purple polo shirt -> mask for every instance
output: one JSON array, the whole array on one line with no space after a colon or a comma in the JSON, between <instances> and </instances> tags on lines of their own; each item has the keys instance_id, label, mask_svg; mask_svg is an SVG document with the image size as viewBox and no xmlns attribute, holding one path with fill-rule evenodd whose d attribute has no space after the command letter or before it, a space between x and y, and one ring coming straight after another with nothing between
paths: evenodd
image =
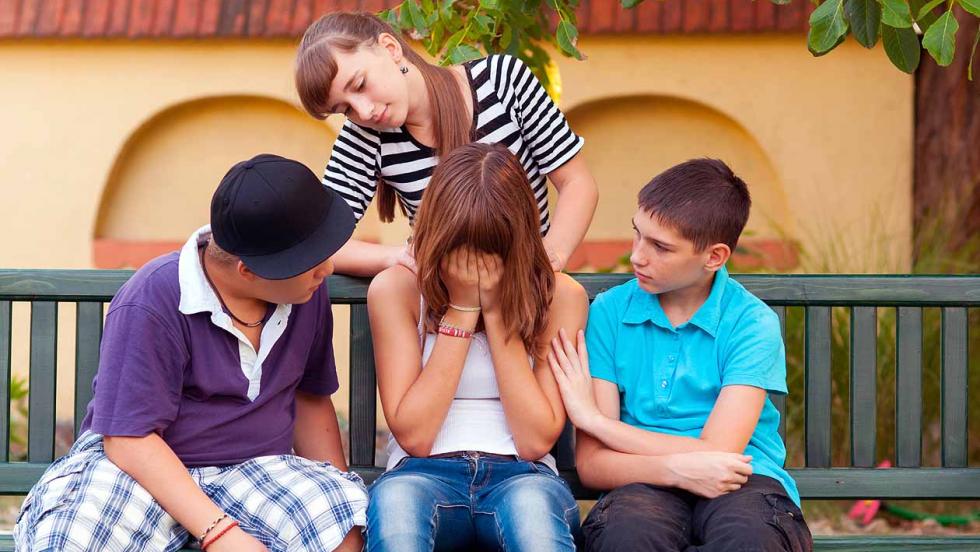
<instances>
[{"instance_id":1,"label":"purple polo shirt","mask_svg":"<svg viewBox=\"0 0 980 552\"><path fill-rule=\"evenodd\" d=\"M196 244L206 234L207 226L193 235L180 254L176 252L157 258L138 270L112 300L106 317L98 372L93 384L94 394L81 429L109 436L143 436L157 432L187 467L234 465L261 456L292 453L296 389L323 396L339 389L332 346L332 316L326 283L317 290L309 302L299 305L271 305L257 352L231 323L201 273Z\"/></svg>"}]
</instances>

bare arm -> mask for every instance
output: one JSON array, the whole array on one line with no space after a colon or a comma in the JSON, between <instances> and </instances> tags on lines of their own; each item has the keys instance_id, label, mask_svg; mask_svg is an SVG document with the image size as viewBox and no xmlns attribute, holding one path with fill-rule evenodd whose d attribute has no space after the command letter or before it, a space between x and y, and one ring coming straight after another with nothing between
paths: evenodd
<instances>
[{"instance_id":1,"label":"bare arm","mask_svg":"<svg viewBox=\"0 0 980 552\"><path fill-rule=\"evenodd\" d=\"M619 452L610 448L597 438L579 428L576 438L576 465L583 484L596 489L607 490L635 482L682 488L696 494L710 498L738 489L752 472L750 457L726 452L694 452L658 455L654 456ZM619 396L617 387L609 382L593 380L606 385L595 387L595 396L599 411L603 416L619 421Z\"/></svg>"},{"instance_id":2,"label":"bare arm","mask_svg":"<svg viewBox=\"0 0 980 552\"><path fill-rule=\"evenodd\" d=\"M336 273L357 276L374 276L386 269L397 264L401 264L415 271L414 259L408 246L402 245L398 246L377 244L351 238L333 257Z\"/></svg>"},{"instance_id":3,"label":"bare arm","mask_svg":"<svg viewBox=\"0 0 980 552\"><path fill-rule=\"evenodd\" d=\"M384 413L390 429L401 447L412 456L424 457L428 455L453 401L471 340L438 334L428 361L422 370L422 351L417 329L419 291L413 274L404 268L394 268L379 275L369 288L368 299L380 396ZM447 322L458 327L474 329L479 313L462 312L451 309L446 316ZM464 293L454 300L457 304L476 305L478 300L474 267L471 296ZM450 264L456 263L458 271L466 271L457 264L462 262L455 253L449 256Z\"/></svg>"},{"instance_id":4,"label":"bare arm","mask_svg":"<svg viewBox=\"0 0 980 552\"><path fill-rule=\"evenodd\" d=\"M104 446L107 457L119 468L130 476L142 487L179 523L196 539L211 523L221 515L222 511L196 484L183 464L160 436L154 433L143 437L104 437ZM214 552L247 550L252 551L266 551L265 547L255 539L236 527L223 536L207 549ZM232 521L227 518L212 531L212 536Z\"/></svg>"},{"instance_id":5,"label":"bare arm","mask_svg":"<svg viewBox=\"0 0 980 552\"><path fill-rule=\"evenodd\" d=\"M593 217L598 200L598 190L594 179L580 153L547 176L558 192L558 196L551 227L544 240L555 270L563 269L569 258L585 236Z\"/></svg>"},{"instance_id":6,"label":"bare arm","mask_svg":"<svg viewBox=\"0 0 980 552\"><path fill-rule=\"evenodd\" d=\"M557 440L564 426L566 418L559 390L543 354L537 352L533 372L529 363L527 351L518 335L509 335L497 309L492 306L483 313L501 400L519 455L528 459L536 459L545 455ZM549 323L544 337L547 343L562 327L574 332L585 325L588 303L585 289L567 275L557 274L555 295L550 310Z\"/></svg>"},{"instance_id":7,"label":"bare arm","mask_svg":"<svg viewBox=\"0 0 980 552\"><path fill-rule=\"evenodd\" d=\"M327 461L344 472L348 469L341 441L335 407L330 396L323 396L297 391L296 398L296 420L294 430L294 450L297 455L318 462Z\"/></svg>"}]
</instances>

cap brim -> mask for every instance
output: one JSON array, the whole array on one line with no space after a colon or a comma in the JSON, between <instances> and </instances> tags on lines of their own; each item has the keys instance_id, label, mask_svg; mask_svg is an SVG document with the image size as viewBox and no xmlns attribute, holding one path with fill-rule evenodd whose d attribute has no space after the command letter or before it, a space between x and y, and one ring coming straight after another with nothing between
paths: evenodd
<instances>
[{"instance_id":1,"label":"cap brim","mask_svg":"<svg viewBox=\"0 0 980 552\"><path fill-rule=\"evenodd\" d=\"M297 276L317 266L331 256L349 240L355 227L355 222L352 210L341 197L335 196L327 213L319 227L307 238L288 249L273 254L250 256L244 255L240 257L243 263L253 272L260 277L271 280L282 280Z\"/></svg>"}]
</instances>

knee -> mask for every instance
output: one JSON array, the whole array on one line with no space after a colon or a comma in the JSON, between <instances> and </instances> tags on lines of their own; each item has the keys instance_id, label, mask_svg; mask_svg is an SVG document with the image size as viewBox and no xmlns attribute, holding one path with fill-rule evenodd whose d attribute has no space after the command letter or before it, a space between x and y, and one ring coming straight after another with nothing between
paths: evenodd
<instances>
[{"instance_id":1,"label":"knee","mask_svg":"<svg viewBox=\"0 0 980 552\"><path fill-rule=\"evenodd\" d=\"M401 474L385 477L378 481L369 490L369 511L376 511L399 512L405 515L423 508L430 509L432 500L427 491L427 481L424 476L409 474Z\"/></svg>"},{"instance_id":2,"label":"knee","mask_svg":"<svg viewBox=\"0 0 980 552\"><path fill-rule=\"evenodd\" d=\"M574 510L576 521L578 517L577 504L570 491L562 481L554 477L543 475L528 475L512 479L508 484L508 488L504 491L505 501L503 507L498 510L516 521L527 521L532 523L544 513L561 516L566 516L570 510Z\"/></svg>"},{"instance_id":3,"label":"knee","mask_svg":"<svg viewBox=\"0 0 980 552\"><path fill-rule=\"evenodd\" d=\"M592 508L581 529L587 550L605 551L622 550L682 550L690 540L691 528L691 518L689 513L678 501L676 497L664 495L643 484L630 484L609 493Z\"/></svg>"}]
</instances>

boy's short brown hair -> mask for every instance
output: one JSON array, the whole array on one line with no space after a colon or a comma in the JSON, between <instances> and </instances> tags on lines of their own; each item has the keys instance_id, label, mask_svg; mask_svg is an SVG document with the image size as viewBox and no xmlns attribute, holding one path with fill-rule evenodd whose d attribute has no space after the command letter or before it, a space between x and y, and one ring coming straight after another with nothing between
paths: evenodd
<instances>
[{"instance_id":1,"label":"boy's short brown hair","mask_svg":"<svg viewBox=\"0 0 980 552\"><path fill-rule=\"evenodd\" d=\"M639 191L638 198L639 207L666 225L675 228L684 238L693 242L696 250L702 251L713 243L724 243L734 252L741 233L747 221L751 204L750 194L745 183L721 160L703 158L690 160L675 166L656 176Z\"/></svg>"}]
</instances>

